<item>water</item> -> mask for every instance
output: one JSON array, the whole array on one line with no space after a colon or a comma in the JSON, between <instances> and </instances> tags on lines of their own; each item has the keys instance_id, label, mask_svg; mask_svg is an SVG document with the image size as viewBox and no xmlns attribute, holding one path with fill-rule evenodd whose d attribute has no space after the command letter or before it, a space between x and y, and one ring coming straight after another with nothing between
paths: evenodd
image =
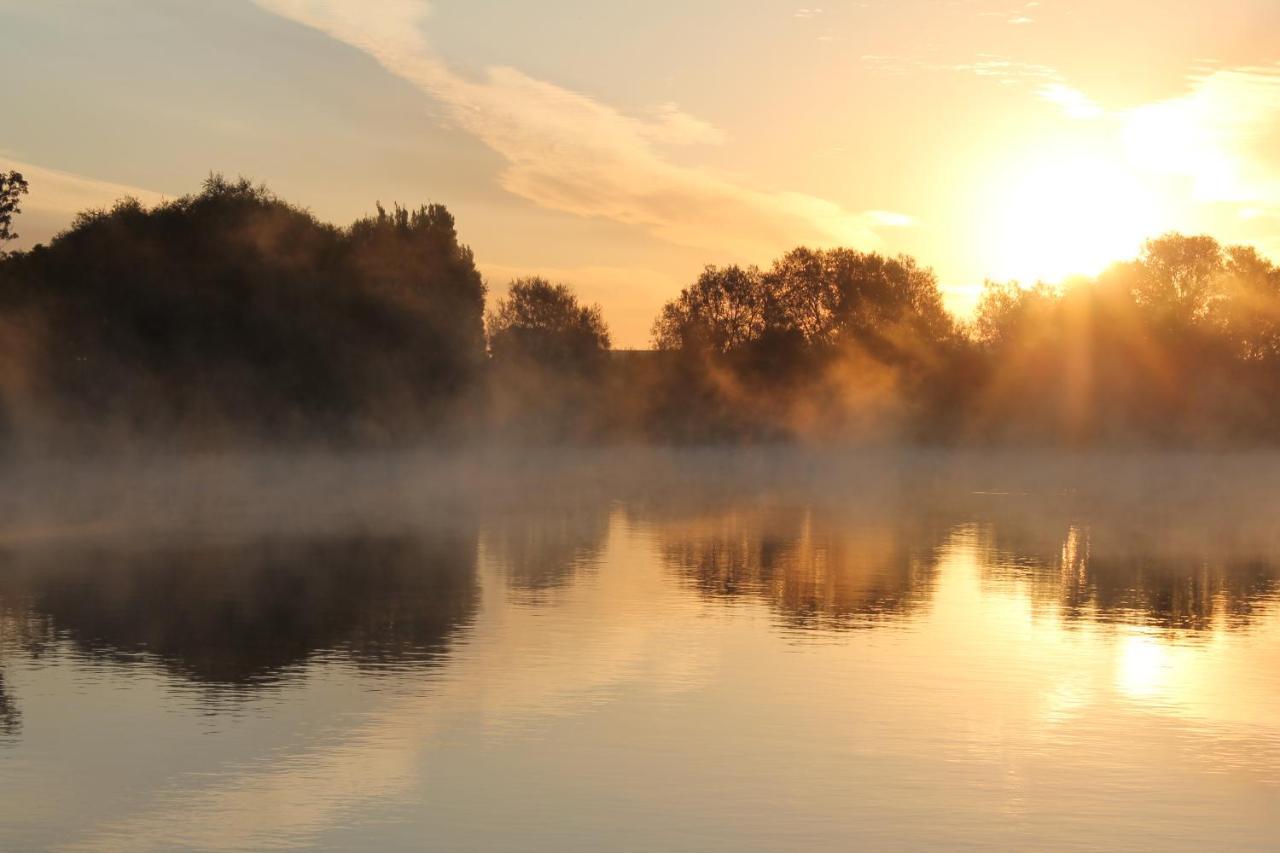
<instances>
[{"instance_id":1,"label":"water","mask_svg":"<svg viewBox=\"0 0 1280 853\"><path fill-rule=\"evenodd\" d=\"M795 455L765 462L732 454L672 454L652 460L590 458L563 474L554 465L373 458L340 463L209 460L137 471L32 470L10 474L9 527L0 542L0 845L3 850L800 850L1268 850L1280 836L1280 464L1259 456L956 460L943 456L870 462Z\"/></svg>"}]
</instances>

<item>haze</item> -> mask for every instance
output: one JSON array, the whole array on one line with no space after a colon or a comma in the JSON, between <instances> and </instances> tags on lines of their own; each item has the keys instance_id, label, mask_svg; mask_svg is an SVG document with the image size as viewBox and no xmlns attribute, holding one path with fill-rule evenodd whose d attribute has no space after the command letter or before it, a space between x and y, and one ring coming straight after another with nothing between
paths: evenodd
<instances>
[{"instance_id":1,"label":"haze","mask_svg":"<svg viewBox=\"0 0 1280 853\"><path fill-rule=\"evenodd\" d=\"M851 0L803 6L771 0L0 0L0 851L267 850L772 853L847 851L1266 851L1280 839L1280 43L1278 0Z\"/></svg>"}]
</instances>

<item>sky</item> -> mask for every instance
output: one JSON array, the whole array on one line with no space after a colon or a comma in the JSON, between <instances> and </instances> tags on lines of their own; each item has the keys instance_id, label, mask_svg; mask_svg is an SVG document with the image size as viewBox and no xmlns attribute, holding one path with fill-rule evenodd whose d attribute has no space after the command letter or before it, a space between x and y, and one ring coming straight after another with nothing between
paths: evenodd
<instances>
[{"instance_id":1,"label":"sky","mask_svg":"<svg viewBox=\"0 0 1280 853\"><path fill-rule=\"evenodd\" d=\"M16 225L22 247L49 240L78 212L128 194L148 203L193 192L210 172L250 177L328 221L344 224L382 204L445 203L497 298L516 276L539 274L573 285L586 301L600 303L619 347L645 347L657 311L708 264L766 263L797 244L912 255L936 271L950 309L965 316L986 279L1057 282L1135 255L1145 239L1174 229L1252 245L1280 260L1280 3L1275 0L857 0L804 7L776 0L217 0L0 0L0 166L22 170L33 188Z\"/></svg>"}]
</instances>

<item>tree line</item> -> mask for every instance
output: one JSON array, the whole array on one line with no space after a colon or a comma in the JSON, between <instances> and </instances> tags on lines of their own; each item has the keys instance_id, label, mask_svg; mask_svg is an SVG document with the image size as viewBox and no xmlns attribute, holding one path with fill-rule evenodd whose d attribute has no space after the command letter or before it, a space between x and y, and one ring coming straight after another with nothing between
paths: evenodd
<instances>
[{"instance_id":1,"label":"tree line","mask_svg":"<svg viewBox=\"0 0 1280 853\"><path fill-rule=\"evenodd\" d=\"M177 444L293 440L375 443L424 440L612 441L697 443L762 441L1099 444L1271 444L1280 434L1280 269L1249 247L1225 247L1210 237L1170 234L1149 241L1138 258L1060 287L987 282L974 319L962 323L945 310L935 274L911 258L845 249L794 249L768 266L710 266L662 308L653 325L653 351L614 351L600 307L583 305L571 288L539 278L518 279L486 315L486 285L444 206L383 209L344 228L326 224L260 186L211 175L199 192L149 208L126 198L110 209L86 211L47 245L0 256L0 432L10 445L23 441L107 442L141 436ZM18 173L0 174L0 244L9 239L27 184Z\"/></svg>"}]
</instances>

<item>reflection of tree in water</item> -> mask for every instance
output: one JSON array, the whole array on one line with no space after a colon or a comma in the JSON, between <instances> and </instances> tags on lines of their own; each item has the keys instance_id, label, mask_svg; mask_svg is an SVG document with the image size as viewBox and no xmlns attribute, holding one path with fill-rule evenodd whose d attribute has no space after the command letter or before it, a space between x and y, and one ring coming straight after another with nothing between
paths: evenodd
<instances>
[{"instance_id":1,"label":"reflection of tree in water","mask_svg":"<svg viewBox=\"0 0 1280 853\"><path fill-rule=\"evenodd\" d=\"M15 737L19 733L20 723L20 715L16 704L8 692L5 681L4 672L0 668L0 744Z\"/></svg>"},{"instance_id":2,"label":"reflection of tree in water","mask_svg":"<svg viewBox=\"0 0 1280 853\"><path fill-rule=\"evenodd\" d=\"M947 529L920 521L839 519L810 510L780 509L729 511L719 515L658 525L664 561L704 596L735 600L747 597L763 599L780 613L785 624L795 628L833 629L858 627L911 612L928 598L936 573L938 551Z\"/></svg>"},{"instance_id":3,"label":"reflection of tree in water","mask_svg":"<svg viewBox=\"0 0 1280 853\"><path fill-rule=\"evenodd\" d=\"M505 514L486 526L483 539L485 553L493 559L504 573L510 592L517 601L536 604L571 583L579 574L594 567L603 550L608 536L609 518L607 506L599 501L546 512Z\"/></svg>"},{"instance_id":4,"label":"reflection of tree in water","mask_svg":"<svg viewBox=\"0 0 1280 853\"><path fill-rule=\"evenodd\" d=\"M64 639L83 655L132 661L139 652L157 658L174 670L200 682L246 685L270 680L319 654L328 653L366 667L432 660L444 653L453 634L473 617L478 602L475 531L440 533L429 538L375 538L360 536L258 541L250 544L206 545L139 551L87 549L44 554L10 555L0 566L0 604L10 611L5 620L26 626L24 644L34 654Z\"/></svg>"},{"instance_id":5,"label":"reflection of tree in water","mask_svg":"<svg viewBox=\"0 0 1280 853\"><path fill-rule=\"evenodd\" d=\"M1196 536L1189 533L1193 521L1167 528L1135 528L1113 523L1074 524L1057 518L1031 523L1023 521L983 526L980 541L984 576L990 581L1018 579L1026 583L1034 600L1041 606L1058 606L1066 619L1127 622L1171 629L1204 630L1219 624L1229 627L1243 626L1280 593L1280 566L1266 546L1222 531L1201 530Z\"/></svg>"}]
</instances>

